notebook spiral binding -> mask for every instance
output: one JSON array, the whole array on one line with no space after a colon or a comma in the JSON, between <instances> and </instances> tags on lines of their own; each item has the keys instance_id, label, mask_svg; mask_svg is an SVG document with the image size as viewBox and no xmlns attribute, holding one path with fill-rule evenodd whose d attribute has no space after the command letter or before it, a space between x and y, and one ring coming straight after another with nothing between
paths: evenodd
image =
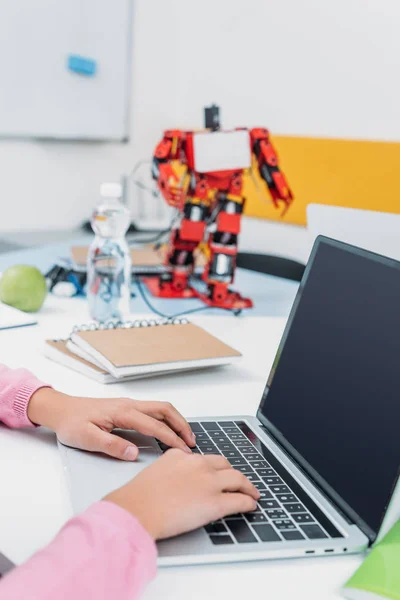
<instances>
[{"instance_id":1,"label":"notebook spiral binding","mask_svg":"<svg viewBox=\"0 0 400 600\"><path fill-rule=\"evenodd\" d=\"M119 329L125 329L149 327L155 326L174 325L187 324L189 323L188 319L175 317L176 318L166 318L157 320L153 319L148 320L120 321L109 321L104 323L94 322L73 327L72 333L88 331L108 330Z\"/></svg>"}]
</instances>

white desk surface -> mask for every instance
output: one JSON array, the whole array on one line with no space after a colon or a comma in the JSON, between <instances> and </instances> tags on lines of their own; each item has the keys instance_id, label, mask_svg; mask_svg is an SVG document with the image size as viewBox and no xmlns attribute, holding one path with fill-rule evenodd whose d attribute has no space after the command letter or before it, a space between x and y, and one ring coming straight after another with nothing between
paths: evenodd
<instances>
[{"instance_id":1,"label":"white desk surface","mask_svg":"<svg viewBox=\"0 0 400 600\"><path fill-rule=\"evenodd\" d=\"M49 298L43 311L38 315L39 325L14 330L0 331L0 361L12 367L27 367L38 376L66 393L93 396L129 396L141 399L156 399L172 401L185 416L255 414L286 319L273 317L197 317L192 319L242 351L244 358L240 365L225 368L223 372L197 373L159 378L109 386L103 386L52 362L42 356L40 348L45 337L62 337L68 333L72 325L86 321L85 303L80 300L68 300ZM13 562L20 563L51 539L71 515L64 477L54 435L47 430L23 431L12 431L0 425L0 464L1 482L0 505L0 548ZM361 562L361 557L347 556L258 562L252 563L159 569L157 579L146 589L144 600L168 598L198 600L207 598L242 599L252 593L257 593L270 600L306 599L311 600L331 600L339 598L340 587Z\"/></svg>"}]
</instances>

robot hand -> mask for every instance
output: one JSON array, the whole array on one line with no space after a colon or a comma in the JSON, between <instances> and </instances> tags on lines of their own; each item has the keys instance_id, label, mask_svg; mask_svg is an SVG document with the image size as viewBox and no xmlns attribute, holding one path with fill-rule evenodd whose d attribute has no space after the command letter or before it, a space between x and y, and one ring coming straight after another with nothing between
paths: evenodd
<instances>
[{"instance_id":1,"label":"robot hand","mask_svg":"<svg viewBox=\"0 0 400 600\"><path fill-rule=\"evenodd\" d=\"M183 210L185 199L184 189L179 185L179 179L177 175L170 164L166 163L160 163L159 167L158 186L164 198L169 205L181 211Z\"/></svg>"}]
</instances>

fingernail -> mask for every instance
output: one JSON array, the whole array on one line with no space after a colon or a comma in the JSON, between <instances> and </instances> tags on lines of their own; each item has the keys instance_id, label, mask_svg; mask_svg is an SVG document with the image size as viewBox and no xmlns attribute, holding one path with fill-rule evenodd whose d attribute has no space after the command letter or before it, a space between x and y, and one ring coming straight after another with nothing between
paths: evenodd
<instances>
[{"instance_id":1,"label":"fingernail","mask_svg":"<svg viewBox=\"0 0 400 600\"><path fill-rule=\"evenodd\" d=\"M192 450L185 444L184 446L186 447L184 448L186 452L191 453L192 453Z\"/></svg>"},{"instance_id":2,"label":"fingernail","mask_svg":"<svg viewBox=\"0 0 400 600\"><path fill-rule=\"evenodd\" d=\"M126 460L130 460L132 461L136 459L138 455L138 449L136 446L132 445L131 445L127 447L124 453L123 458Z\"/></svg>"},{"instance_id":3,"label":"fingernail","mask_svg":"<svg viewBox=\"0 0 400 600\"><path fill-rule=\"evenodd\" d=\"M193 443L195 444L196 442L196 435L192 432L191 438Z\"/></svg>"}]
</instances>

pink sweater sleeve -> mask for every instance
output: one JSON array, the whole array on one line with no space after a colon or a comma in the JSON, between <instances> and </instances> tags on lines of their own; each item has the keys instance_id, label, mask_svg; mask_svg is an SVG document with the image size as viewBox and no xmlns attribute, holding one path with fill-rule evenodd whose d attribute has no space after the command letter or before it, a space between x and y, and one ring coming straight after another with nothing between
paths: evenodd
<instances>
[{"instance_id":1,"label":"pink sweater sleeve","mask_svg":"<svg viewBox=\"0 0 400 600\"><path fill-rule=\"evenodd\" d=\"M10 600L25 600L29 589L29 600L88 600L92 598L99 600L132 600L138 598L143 587L154 576L156 569L156 547L150 536L129 513L116 505L103 501L92 506L82 515L70 520L52 542L23 565L15 569L0 581L0 598ZM11 427L34 427L27 415L27 406L34 392L45 385L24 369L12 370L0 364L0 421Z\"/></svg>"},{"instance_id":2,"label":"pink sweater sleeve","mask_svg":"<svg viewBox=\"0 0 400 600\"><path fill-rule=\"evenodd\" d=\"M0 582L0 598L10 600L25 600L29 595L29 600L90 600L133 600L138 599L145 585L154 577L156 570L156 548L154 542L138 522L127 511L109 502L103 501L94 505L81 515L70 520L52 542L20 567L13 570Z\"/></svg>"},{"instance_id":3,"label":"pink sweater sleeve","mask_svg":"<svg viewBox=\"0 0 400 600\"><path fill-rule=\"evenodd\" d=\"M34 425L29 419L27 415L27 407L30 399L37 390L43 387L50 387L46 384L41 382L35 376L25 369L12 369L0 364L0 421L12 428L27 427L34 427Z\"/></svg>"}]
</instances>

